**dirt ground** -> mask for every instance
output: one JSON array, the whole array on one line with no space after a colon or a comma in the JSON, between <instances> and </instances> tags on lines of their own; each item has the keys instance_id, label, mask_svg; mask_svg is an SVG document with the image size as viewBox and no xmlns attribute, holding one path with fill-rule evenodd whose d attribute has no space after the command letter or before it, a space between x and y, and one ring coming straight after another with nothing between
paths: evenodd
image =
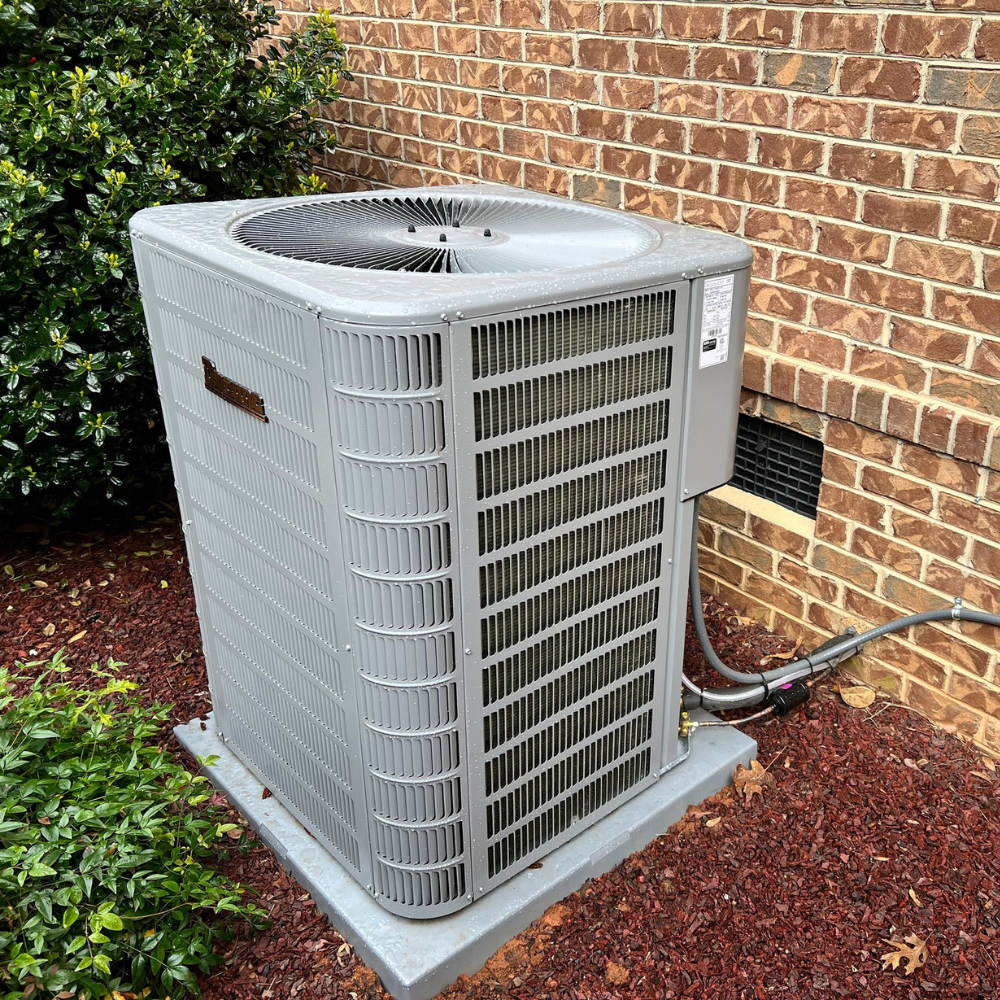
<instances>
[{"instance_id":1,"label":"dirt ground","mask_svg":"<svg viewBox=\"0 0 1000 1000\"><path fill-rule=\"evenodd\" d=\"M749 799L730 788L690 811L682 821L610 873L581 887L505 946L473 978L463 978L443 995L451 1000L574 1000L700 998L727 1000L852 997L990 997L1000 995L1000 789L994 763L909 710L881 698L865 709L844 704L836 676L816 687L811 703L785 718L748 724L769 777ZM5 663L41 659L64 646L81 679L91 663L114 657L149 698L174 703L173 721L182 722L211 710L180 526L165 505L146 518L104 531L46 533L42 524L1 539L0 649ZM223 862L271 911L272 927L251 938L236 934L220 972L202 984L206 1000L383 999L377 979L316 910L308 896L256 842L246 854ZM729 662L749 667L762 657L795 645L710 599L706 611L709 628ZM689 634L686 663L697 674L701 655Z\"/></svg>"}]
</instances>

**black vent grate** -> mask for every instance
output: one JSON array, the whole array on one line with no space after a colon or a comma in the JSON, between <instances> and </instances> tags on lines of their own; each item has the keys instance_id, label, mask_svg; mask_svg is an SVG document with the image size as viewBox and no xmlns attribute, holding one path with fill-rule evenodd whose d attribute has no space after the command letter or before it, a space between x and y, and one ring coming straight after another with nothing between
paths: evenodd
<instances>
[{"instance_id":1,"label":"black vent grate","mask_svg":"<svg viewBox=\"0 0 1000 1000\"><path fill-rule=\"evenodd\" d=\"M785 427L741 414L739 418L736 449L735 470L731 485L757 496L770 500L807 517L815 518L822 479L823 443Z\"/></svg>"}]
</instances>

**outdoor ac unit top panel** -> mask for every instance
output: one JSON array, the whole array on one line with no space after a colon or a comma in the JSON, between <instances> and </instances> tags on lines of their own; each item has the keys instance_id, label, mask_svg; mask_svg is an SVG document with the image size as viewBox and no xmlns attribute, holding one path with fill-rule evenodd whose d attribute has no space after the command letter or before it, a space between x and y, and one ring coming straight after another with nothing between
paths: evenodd
<instances>
[{"instance_id":1,"label":"outdoor ac unit top panel","mask_svg":"<svg viewBox=\"0 0 1000 1000\"><path fill-rule=\"evenodd\" d=\"M131 221L132 236L173 250L218 272L295 299L333 319L366 324L399 322L424 324L520 309L745 268L751 263L750 251L742 241L723 235L503 186L458 185L395 191L160 206L138 212ZM424 251L446 248L469 261L470 270L451 273L430 272L418 259L408 270L379 269L378 254L387 247ZM373 233L344 228L343 209L357 203L359 216L370 226L373 201L395 204L410 202L415 231L409 234L406 215L376 221ZM437 215L453 213L458 204L463 226L455 231ZM346 262L364 258L364 269Z\"/></svg>"},{"instance_id":2,"label":"outdoor ac unit top panel","mask_svg":"<svg viewBox=\"0 0 1000 1000\"><path fill-rule=\"evenodd\" d=\"M557 272L561 279L542 290L543 274L400 274L300 261L243 245L224 230L229 208L204 238L217 249L207 254L190 225L135 239L136 257L190 556L216 718L227 743L386 909L415 918L455 912L655 782L674 734L684 620L683 492L719 485L731 472L748 278L746 269L708 280L729 288L729 359L717 354L715 319L700 258L687 261L692 281L669 269L637 289L638 260L651 276L664 244L646 231L608 225L626 261ZM377 297L394 281L400 307L404 288L429 287L455 319L415 325L379 314ZM341 320L337 294L354 304L367 295L365 323ZM471 299L490 312L485 318L457 317ZM481 244L455 266L485 266ZM254 226L245 237L263 243L280 233ZM556 305L520 306L548 295L563 297ZM320 256L337 247L319 240L306 251ZM316 280L314 288L284 274L283 267ZM499 263L530 258L515 246ZM171 209L140 215L164 221Z\"/></svg>"}]
</instances>

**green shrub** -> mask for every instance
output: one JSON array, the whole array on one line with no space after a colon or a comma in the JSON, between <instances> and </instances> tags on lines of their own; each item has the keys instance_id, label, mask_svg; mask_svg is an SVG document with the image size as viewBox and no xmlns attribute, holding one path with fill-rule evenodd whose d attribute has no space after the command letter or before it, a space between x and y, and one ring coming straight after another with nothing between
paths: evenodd
<instances>
[{"instance_id":1,"label":"green shrub","mask_svg":"<svg viewBox=\"0 0 1000 1000\"><path fill-rule=\"evenodd\" d=\"M14 696L14 675L0 670L0 934L0 997L5 1000L54 995L102 999L115 990L159 997L196 992L195 975L222 961L212 953L212 942L228 933L223 914L260 924L263 910L239 900L244 890L205 863L217 855L216 840L239 832L209 800L204 777L193 777L150 741L168 715L165 706L143 707L133 691L135 684L115 679L112 672L97 672L104 682L98 690L78 690L58 677L68 669L58 654L24 694Z\"/></svg>"},{"instance_id":2,"label":"green shrub","mask_svg":"<svg viewBox=\"0 0 1000 1000\"><path fill-rule=\"evenodd\" d=\"M0 455L0 509L45 508L60 515L106 499L125 502L167 471L158 403L130 251L126 222L135 211L160 202L250 197L317 190L319 181L302 174L331 139L309 108L336 99L339 76L348 76L343 45L326 15L309 19L308 27L254 58L276 19L273 8L257 0L38 0L0 0Z\"/></svg>"}]
</instances>

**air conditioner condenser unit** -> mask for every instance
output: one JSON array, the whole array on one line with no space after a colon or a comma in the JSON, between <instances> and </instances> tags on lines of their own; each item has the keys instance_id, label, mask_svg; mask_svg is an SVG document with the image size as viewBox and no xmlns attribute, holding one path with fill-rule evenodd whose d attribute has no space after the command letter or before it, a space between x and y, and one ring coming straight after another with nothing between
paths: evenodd
<instances>
[{"instance_id":1,"label":"air conditioner condenser unit","mask_svg":"<svg viewBox=\"0 0 1000 1000\"><path fill-rule=\"evenodd\" d=\"M498 186L460 186L153 208L133 217L132 235L187 541L216 721L229 747L385 909L409 917L437 917L460 909L532 864L658 780L680 757L678 721L692 498L729 480L732 471L750 265L749 249L731 237Z\"/></svg>"}]
</instances>

